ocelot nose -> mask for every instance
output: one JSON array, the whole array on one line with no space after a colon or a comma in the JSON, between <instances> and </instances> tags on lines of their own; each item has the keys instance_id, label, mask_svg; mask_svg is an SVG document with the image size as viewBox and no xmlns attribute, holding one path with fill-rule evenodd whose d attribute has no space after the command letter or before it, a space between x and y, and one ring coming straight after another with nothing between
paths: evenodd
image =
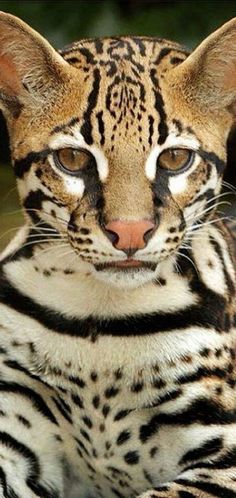
<instances>
[{"instance_id":1,"label":"ocelot nose","mask_svg":"<svg viewBox=\"0 0 236 498\"><path fill-rule=\"evenodd\" d=\"M146 246L149 239L152 235L156 227L155 223L151 221L147 220L131 221L126 221L116 220L112 221L105 225L104 230L107 236L111 241L114 247L118 249L123 250L130 258L137 250L142 249Z\"/></svg>"}]
</instances>

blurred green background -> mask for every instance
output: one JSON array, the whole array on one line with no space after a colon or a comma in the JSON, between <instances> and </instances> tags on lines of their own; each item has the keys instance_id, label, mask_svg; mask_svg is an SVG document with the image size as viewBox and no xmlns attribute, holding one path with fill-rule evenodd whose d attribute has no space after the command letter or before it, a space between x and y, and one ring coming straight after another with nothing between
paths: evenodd
<instances>
[{"instance_id":1,"label":"blurred green background","mask_svg":"<svg viewBox=\"0 0 236 498\"><path fill-rule=\"evenodd\" d=\"M158 36L175 40L183 44L190 49L197 45L201 40L217 27L236 15L236 0L226 1L220 0L216 1L167 0L163 1L153 0L105 0L49 1L45 0L37 1L4 1L0 1L0 9L20 17L43 35L57 48L69 43L79 38L127 34ZM4 247L15 232L16 227L22 223L15 186L10 164L10 159L4 122L0 119L0 248ZM231 150L236 150L236 147L231 145Z\"/></svg>"}]
</instances>

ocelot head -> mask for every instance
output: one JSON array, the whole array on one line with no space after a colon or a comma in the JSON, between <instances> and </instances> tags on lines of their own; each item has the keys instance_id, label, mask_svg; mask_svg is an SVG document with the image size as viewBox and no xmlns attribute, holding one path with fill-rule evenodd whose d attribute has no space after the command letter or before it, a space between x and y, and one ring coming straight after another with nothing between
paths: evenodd
<instances>
[{"instance_id":1,"label":"ocelot head","mask_svg":"<svg viewBox=\"0 0 236 498\"><path fill-rule=\"evenodd\" d=\"M24 22L3 12L0 16L0 102L9 130L12 159L17 180L21 202L29 224L48 227L49 232L61 235L83 266L98 278L111 284L122 286L137 286L156 279L162 261L175 257L190 239L193 233L211 214L215 207L215 200L220 190L226 158L226 141L234 119L236 90L236 21L232 20L212 34L190 55L178 44L154 38L128 37L81 40L59 52Z\"/></svg>"}]
</instances>

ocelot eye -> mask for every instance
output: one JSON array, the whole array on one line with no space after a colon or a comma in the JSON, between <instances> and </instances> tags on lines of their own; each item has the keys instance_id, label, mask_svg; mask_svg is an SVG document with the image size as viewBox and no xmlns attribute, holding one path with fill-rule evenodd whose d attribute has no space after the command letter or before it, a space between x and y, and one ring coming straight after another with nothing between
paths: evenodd
<instances>
[{"instance_id":1,"label":"ocelot eye","mask_svg":"<svg viewBox=\"0 0 236 498\"><path fill-rule=\"evenodd\" d=\"M157 165L162 168L172 173L183 171L191 166L194 158L194 151L188 149L182 148L172 148L163 151L160 155L157 160Z\"/></svg>"},{"instance_id":2,"label":"ocelot eye","mask_svg":"<svg viewBox=\"0 0 236 498\"><path fill-rule=\"evenodd\" d=\"M68 173L75 175L82 170L96 161L89 151L82 149L67 148L63 148L54 152L54 159L56 166Z\"/></svg>"}]
</instances>

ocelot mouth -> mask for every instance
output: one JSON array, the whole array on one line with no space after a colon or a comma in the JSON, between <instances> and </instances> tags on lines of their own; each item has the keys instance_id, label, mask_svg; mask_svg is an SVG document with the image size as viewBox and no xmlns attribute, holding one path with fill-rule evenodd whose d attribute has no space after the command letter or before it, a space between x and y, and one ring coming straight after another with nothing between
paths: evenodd
<instances>
[{"instance_id":1,"label":"ocelot mouth","mask_svg":"<svg viewBox=\"0 0 236 498\"><path fill-rule=\"evenodd\" d=\"M114 261L106 263L96 264L94 265L96 270L98 271L111 270L122 270L147 269L153 271L155 271L156 267L156 264L150 262L146 262L129 258L128 259L121 261Z\"/></svg>"}]
</instances>

